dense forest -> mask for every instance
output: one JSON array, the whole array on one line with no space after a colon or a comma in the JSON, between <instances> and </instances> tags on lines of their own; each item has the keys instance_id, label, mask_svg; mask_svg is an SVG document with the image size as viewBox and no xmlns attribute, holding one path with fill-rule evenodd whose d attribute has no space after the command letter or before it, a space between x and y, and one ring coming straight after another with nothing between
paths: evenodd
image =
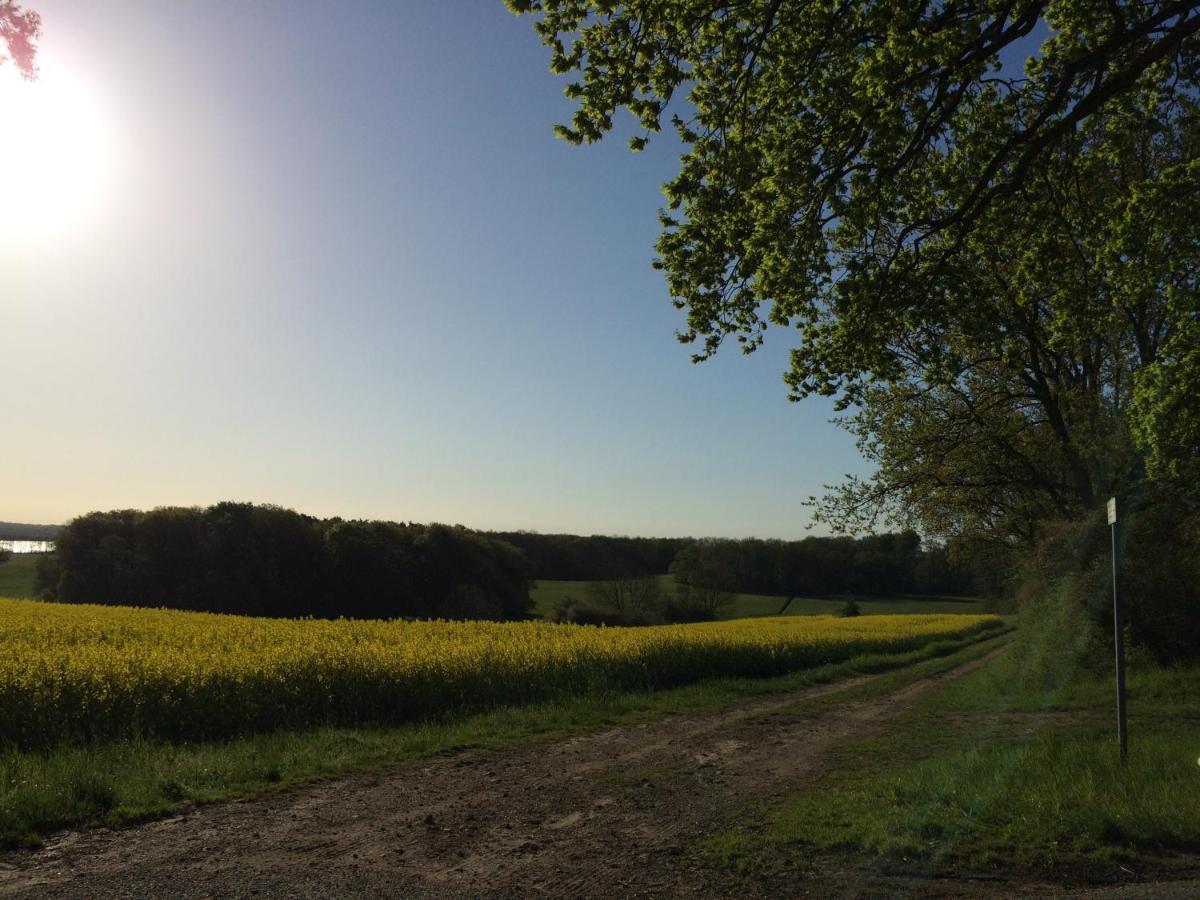
<instances>
[{"instance_id":1,"label":"dense forest","mask_svg":"<svg viewBox=\"0 0 1200 900\"><path fill-rule=\"evenodd\" d=\"M527 616L531 607L528 589L533 572L525 555L508 543L459 527L368 521L321 520L279 507L222 502L209 508L166 508L92 513L73 520L59 533L56 553L46 558L38 573L38 591L46 599L284 617L429 618L513 619Z\"/></svg>"},{"instance_id":2,"label":"dense forest","mask_svg":"<svg viewBox=\"0 0 1200 900\"><path fill-rule=\"evenodd\" d=\"M700 572L699 581L713 587L741 593L806 596L850 593L879 595L913 593L968 596L981 592L984 569L981 560L952 556L939 546L923 549L920 537L912 531L861 537L811 537L798 541L748 539L611 537L525 532L499 532L491 534L518 547L529 556L536 578L558 580L611 580L681 571Z\"/></svg>"},{"instance_id":3,"label":"dense forest","mask_svg":"<svg viewBox=\"0 0 1200 900\"><path fill-rule=\"evenodd\" d=\"M584 536L522 532L477 532L458 526L315 518L279 507L227 502L210 507L96 512L74 519L57 534L57 552L44 560L38 572L38 594L50 600L174 608L265 616L516 619L531 615L530 585L533 579L607 581L673 573L680 584L729 592L787 595L878 594L970 594L977 582L970 567L937 547L925 550L914 532L855 538L812 537L801 541Z\"/></svg>"},{"instance_id":4,"label":"dense forest","mask_svg":"<svg viewBox=\"0 0 1200 900\"><path fill-rule=\"evenodd\" d=\"M790 596L825 596L837 594L887 595L892 594L969 595L979 594L984 572L981 560L953 557L942 547L923 549L920 537L913 531L861 537L812 537L799 541L747 539L741 540L706 539L695 542L676 556L670 571L694 583L735 592Z\"/></svg>"},{"instance_id":5,"label":"dense forest","mask_svg":"<svg viewBox=\"0 0 1200 900\"><path fill-rule=\"evenodd\" d=\"M511 532L491 532L491 536L504 540L525 552L533 566L536 578L552 580L604 580L644 575L666 574L678 551L692 542L692 538L656 538L592 535L548 534L526 531Z\"/></svg>"}]
</instances>

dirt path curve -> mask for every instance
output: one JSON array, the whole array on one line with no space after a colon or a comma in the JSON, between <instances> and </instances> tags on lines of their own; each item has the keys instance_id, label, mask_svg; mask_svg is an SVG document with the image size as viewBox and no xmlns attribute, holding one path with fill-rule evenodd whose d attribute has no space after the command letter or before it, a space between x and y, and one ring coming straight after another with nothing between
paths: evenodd
<instances>
[{"instance_id":1,"label":"dirt path curve","mask_svg":"<svg viewBox=\"0 0 1200 900\"><path fill-rule=\"evenodd\" d=\"M697 840L747 804L793 792L819 770L828 751L842 741L879 731L939 682L977 669L1000 649L935 677L919 681L885 696L852 700L815 717L787 709L798 700L831 694L872 679L866 676L690 717L675 717L513 751L468 753L401 767L380 774L350 776L254 800L204 807L186 815L130 829L95 829L61 835L40 851L0 858L0 896L222 897L435 896L714 896L730 891L690 857ZM797 885L797 893L824 896L819 885Z\"/></svg>"}]
</instances>

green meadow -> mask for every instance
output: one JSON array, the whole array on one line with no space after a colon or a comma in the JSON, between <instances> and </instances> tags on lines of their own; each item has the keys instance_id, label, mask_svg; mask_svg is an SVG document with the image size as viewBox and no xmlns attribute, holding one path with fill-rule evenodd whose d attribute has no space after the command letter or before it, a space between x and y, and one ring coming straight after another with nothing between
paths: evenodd
<instances>
[{"instance_id":1,"label":"green meadow","mask_svg":"<svg viewBox=\"0 0 1200 900\"><path fill-rule=\"evenodd\" d=\"M854 740L840 748L818 776L792 795L750 811L736 824L707 838L708 859L754 880L815 853L847 854L881 867L901 861L912 871L988 870L1025 866L1037 868L1147 865L1170 868L1200 850L1200 665L1162 666L1136 653L1128 666L1129 756L1123 763L1117 750L1112 673L1100 662L1086 659L1065 635L1050 629L1036 610L1025 610L1008 648L981 668L921 698L887 731Z\"/></svg>"},{"instance_id":2,"label":"green meadow","mask_svg":"<svg viewBox=\"0 0 1200 900\"><path fill-rule=\"evenodd\" d=\"M847 596L821 596L789 598L783 596L736 593L732 603L721 611L720 617L729 619L779 615L814 615L839 613L847 603ZM982 599L960 597L925 597L904 595L884 597L867 597L855 595L854 599L863 615L894 614L925 614L956 613L977 614L985 612ZM538 580L530 592L538 615L544 617L550 616L558 605L568 599L583 602L588 600L588 581L570 581ZM663 593L674 591L674 577L662 574L659 578Z\"/></svg>"},{"instance_id":3,"label":"green meadow","mask_svg":"<svg viewBox=\"0 0 1200 900\"><path fill-rule=\"evenodd\" d=\"M0 597L19 599L33 598L34 594L34 585L37 562L47 554L13 554L7 562L0 564Z\"/></svg>"}]
</instances>

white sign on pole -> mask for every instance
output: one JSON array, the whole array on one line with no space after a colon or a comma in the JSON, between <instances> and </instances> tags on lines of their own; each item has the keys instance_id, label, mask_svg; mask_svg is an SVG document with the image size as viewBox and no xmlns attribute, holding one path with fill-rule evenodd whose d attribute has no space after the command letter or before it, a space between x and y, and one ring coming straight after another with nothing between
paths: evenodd
<instances>
[{"instance_id":1,"label":"white sign on pole","mask_svg":"<svg viewBox=\"0 0 1200 900\"><path fill-rule=\"evenodd\" d=\"M1111 525L1115 524L1117 520L1117 516L1116 497L1109 499L1107 503L1107 516L1108 524Z\"/></svg>"}]
</instances>

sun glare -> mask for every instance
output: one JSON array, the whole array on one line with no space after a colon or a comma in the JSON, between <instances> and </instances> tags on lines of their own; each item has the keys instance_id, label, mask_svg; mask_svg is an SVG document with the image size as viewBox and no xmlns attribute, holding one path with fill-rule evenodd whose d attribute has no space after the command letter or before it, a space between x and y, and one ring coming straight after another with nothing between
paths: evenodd
<instances>
[{"instance_id":1,"label":"sun glare","mask_svg":"<svg viewBox=\"0 0 1200 900\"><path fill-rule=\"evenodd\" d=\"M0 142L0 169L5 183L0 201L0 238L6 242L49 239L87 222L96 212L110 167L111 139L104 116L84 82L64 67L45 57L40 63L39 77L33 82L22 79L11 64L0 67L0 121L4 121Z\"/></svg>"}]
</instances>

